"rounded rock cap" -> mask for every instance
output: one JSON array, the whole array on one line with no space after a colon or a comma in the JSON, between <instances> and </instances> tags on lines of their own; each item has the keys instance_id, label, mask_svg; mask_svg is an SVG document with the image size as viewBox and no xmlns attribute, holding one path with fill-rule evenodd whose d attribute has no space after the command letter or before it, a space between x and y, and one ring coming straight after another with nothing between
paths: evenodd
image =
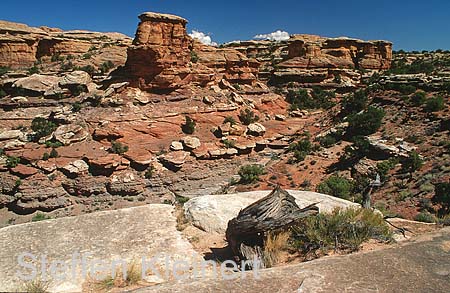
<instances>
[{"instance_id":1,"label":"rounded rock cap","mask_svg":"<svg viewBox=\"0 0 450 293\"><path fill-rule=\"evenodd\" d=\"M186 24L188 21L182 17L170 14L157 13L153 12L145 12L138 16L141 21L147 21L166 22L179 23Z\"/></svg>"}]
</instances>

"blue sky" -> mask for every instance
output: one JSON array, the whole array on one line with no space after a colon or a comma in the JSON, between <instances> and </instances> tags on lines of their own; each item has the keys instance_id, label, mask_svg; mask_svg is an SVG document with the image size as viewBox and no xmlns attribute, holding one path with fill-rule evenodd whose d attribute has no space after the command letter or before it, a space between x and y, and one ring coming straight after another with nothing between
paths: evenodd
<instances>
[{"instance_id":1,"label":"blue sky","mask_svg":"<svg viewBox=\"0 0 450 293\"><path fill-rule=\"evenodd\" d=\"M25 23L32 26L39 26L43 25L65 29L83 29L101 31L118 31L134 37L138 21L137 16L144 11L152 11L176 14L189 19L188 32L194 29L210 35L214 42L222 43L233 40L242 40L251 39L254 35L268 33L278 30L284 30L291 34L298 33L316 34L326 36L346 36L364 39L383 39L393 41L395 49L417 50L450 49L450 1L446 0L379 0L375 1L353 0L340 1L332 0L279 0L275 1L237 0L220 1L174 0L98 0L64 0L56 1L0 0L0 19Z\"/></svg>"}]
</instances>

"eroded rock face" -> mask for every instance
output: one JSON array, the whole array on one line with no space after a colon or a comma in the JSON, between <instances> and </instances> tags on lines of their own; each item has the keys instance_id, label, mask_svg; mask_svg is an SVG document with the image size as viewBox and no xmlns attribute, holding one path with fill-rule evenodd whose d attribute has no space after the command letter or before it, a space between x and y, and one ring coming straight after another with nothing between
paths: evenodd
<instances>
[{"instance_id":1,"label":"eroded rock face","mask_svg":"<svg viewBox=\"0 0 450 293\"><path fill-rule=\"evenodd\" d=\"M24 24L5 21L0 21L0 66L4 66L14 68L26 68L31 66L39 59L52 56L56 54L63 56L77 56L88 52L92 46L101 46L105 43L122 49L116 50L111 50L105 53L105 57L119 66L123 59L121 51L125 52L126 48L130 43L131 39L122 34L116 33L103 33L77 30L73 31L63 31L59 29L43 27L40 28L30 27ZM107 60L98 60L102 62Z\"/></svg>"},{"instance_id":2,"label":"eroded rock face","mask_svg":"<svg viewBox=\"0 0 450 293\"><path fill-rule=\"evenodd\" d=\"M348 38L329 38L312 35L292 35L289 40L281 42L259 41L250 41L230 43L226 47L235 49L243 53L250 58L255 58L262 63L259 72L260 77L270 80L276 84L291 82L297 82L305 84L317 84L326 81L336 83L336 86L347 86L357 83L361 76L355 73L356 69L384 70L390 68L392 57L392 43L385 41L366 41ZM341 76L340 81L333 80L335 76Z\"/></svg>"},{"instance_id":3,"label":"eroded rock face","mask_svg":"<svg viewBox=\"0 0 450 293\"><path fill-rule=\"evenodd\" d=\"M244 55L235 50L227 48L223 49L203 45L193 40L187 35L186 28L187 20L174 15L162 14L147 12L139 16L140 22L132 45L128 50L128 57L124 70L118 74L133 79L133 84L145 90L160 91L170 91L187 85L191 83L204 86L212 82L217 82L224 78L232 82L243 83L251 83L256 80L258 61L250 60Z\"/></svg>"}]
</instances>

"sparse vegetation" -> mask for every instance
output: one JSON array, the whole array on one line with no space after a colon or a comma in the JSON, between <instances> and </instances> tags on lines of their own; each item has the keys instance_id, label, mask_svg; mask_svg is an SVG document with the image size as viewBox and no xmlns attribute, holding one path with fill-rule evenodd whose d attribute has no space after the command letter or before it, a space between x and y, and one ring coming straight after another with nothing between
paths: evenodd
<instances>
[{"instance_id":1,"label":"sparse vegetation","mask_svg":"<svg viewBox=\"0 0 450 293\"><path fill-rule=\"evenodd\" d=\"M56 149L55 148L51 148L53 149L50 151L49 158L57 158L59 155Z\"/></svg>"},{"instance_id":2,"label":"sparse vegetation","mask_svg":"<svg viewBox=\"0 0 450 293\"><path fill-rule=\"evenodd\" d=\"M350 208L345 210L337 208L331 213L327 214L320 213L316 216L306 218L293 228L292 238L293 240L293 247L306 253L312 251L316 252L320 251L325 254L332 249L336 251L355 251L359 249L361 244L371 239L375 239L379 241L386 242L392 240L392 235L382 216L369 209L356 209Z\"/></svg>"},{"instance_id":3,"label":"sparse vegetation","mask_svg":"<svg viewBox=\"0 0 450 293\"><path fill-rule=\"evenodd\" d=\"M112 141L111 144L111 152L117 154L121 155L127 152L128 150L128 146L123 144L120 142L116 141Z\"/></svg>"},{"instance_id":4,"label":"sparse vegetation","mask_svg":"<svg viewBox=\"0 0 450 293\"><path fill-rule=\"evenodd\" d=\"M306 157L310 153L312 149L312 145L309 139L305 138L289 145L288 150L289 152L293 152L293 157L294 159L290 162L298 162L303 161Z\"/></svg>"},{"instance_id":5,"label":"sparse vegetation","mask_svg":"<svg viewBox=\"0 0 450 293\"><path fill-rule=\"evenodd\" d=\"M234 140L230 140L226 139L222 141L225 147L228 148L234 148L235 146L235 142Z\"/></svg>"},{"instance_id":6,"label":"sparse vegetation","mask_svg":"<svg viewBox=\"0 0 450 293\"><path fill-rule=\"evenodd\" d=\"M9 168L14 168L19 164L20 160L20 158L12 156L7 156L6 163L6 167Z\"/></svg>"},{"instance_id":7,"label":"sparse vegetation","mask_svg":"<svg viewBox=\"0 0 450 293\"><path fill-rule=\"evenodd\" d=\"M259 120L259 116L256 115L251 109L247 108L245 110L241 110L239 116L238 114L239 119L244 125L248 125L255 122Z\"/></svg>"},{"instance_id":8,"label":"sparse vegetation","mask_svg":"<svg viewBox=\"0 0 450 293\"><path fill-rule=\"evenodd\" d=\"M432 199L433 202L442 206L442 212L447 214L450 210L450 182L440 182L435 184L435 193Z\"/></svg>"},{"instance_id":9,"label":"sparse vegetation","mask_svg":"<svg viewBox=\"0 0 450 293\"><path fill-rule=\"evenodd\" d=\"M306 89L300 89L295 91L290 89L286 97L286 101L291 104L291 110L306 109L317 109L322 108L327 109L331 108L335 103L331 100L335 97L334 92L325 91L319 87L314 87L312 91L311 96Z\"/></svg>"},{"instance_id":10,"label":"sparse vegetation","mask_svg":"<svg viewBox=\"0 0 450 293\"><path fill-rule=\"evenodd\" d=\"M364 91L362 90L358 90L353 94L345 96L342 101L342 111L341 111L344 116L351 114L357 113L366 109L368 102L368 98Z\"/></svg>"},{"instance_id":11,"label":"sparse vegetation","mask_svg":"<svg viewBox=\"0 0 450 293\"><path fill-rule=\"evenodd\" d=\"M412 151L406 159L402 162L403 170L406 172L412 173L418 170L422 167L423 163L423 159L420 156L416 151Z\"/></svg>"},{"instance_id":12,"label":"sparse vegetation","mask_svg":"<svg viewBox=\"0 0 450 293\"><path fill-rule=\"evenodd\" d=\"M426 99L424 110L427 112L435 112L444 109L445 102L442 96L435 96L437 97L432 97L427 100Z\"/></svg>"},{"instance_id":13,"label":"sparse vegetation","mask_svg":"<svg viewBox=\"0 0 450 293\"><path fill-rule=\"evenodd\" d=\"M105 73L109 72L109 70L113 69L115 65L114 64L113 62L108 60L108 61L103 62L100 67L100 70L102 74L107 74Z\"/></svg>"},{"instance_id":14,"label":"sparse vegetation","mask_svg":"<svg viewBox=\"0 0 450 293\"><path fill-rule=\"evenodd\" d=\"M0 77L4 75L10 71L11 69L11 68L3 66L0 66Z\"/></svg>"},{"instance_id":15,"label":"sparse vegetation","mask_svg":"<svg viewBox=\"0 0 450 293\"><path fill-rule=\"evenodd\" d=\"M190 56L192 64L193 63L197 63L199 59L198 54L194 51L190 51Z\"/></svg>"},{"instance_id":16,"label":"sparse vegetation","mask_svg":"<svg viewBox=\"0 0 450 293\"><path fill-rule=\"evenodd\" d=\"M196 123L191 117L187 116L185 116L185 123L181 125L181 128L184 133L189 134L193 134L195 131Z\"/></svg>"},{"instance_id":17,"label":"sparse vegetation","mask_svg":"<svg viewBox=\"0 0 450 293\"><path fill-rule=\"evenodd\" d=\"M35 65L34 65L28 69L28 74L30 75L34 74L38 74L40 72L39 68Z\"/></svg>"},{"instance_id":18,"label":"sparse vegetation","mask_svg":"<svg viewBox=\"0 0 450 293\"><path fill-rule=\"evenodd\" d=\"M248 165L242 166L238 172L239 177L240 175L240 179L239 183L246 184L250 184L259 181L259 176L264 174L265 172L263 166L254 164L255 165Z\"/></svg>"},{"instance_id":19,"label":"sparse vegetation","mask_svg":"<svg viewBox=\"0 0 450 293\"><path fill-rule=\"evenodd\" d=\"M437 220L435 216L428 212L422 212L418 214L414 217L414 220L421 222L429 223L433 223Z\"/></svg>"},{"instance_id":20,"label":"sparse vegetation","mask_svg":"<svg viewBox=\"0 0 450 293\"><path fill-rule=\"evenodd\" d=\"M71 108L72 112L76 113L74 112L79 112L81 110L82 106L80 102L76 102L72 104L72 110Z\"/></svg>"},{"instance_id":21,"label":"sparse vegetation","mask_svg":"<svg viewBox=\"0 0 450 293\"><path fill-rule=\"evenodd\" d=\"M40 138L45 137L53 133L53 132L57 127L57 125L51 121L48 120L42 117L37 117L33 119L31 124L31 128L34 132L34 138L35 140L39 140Z\"/></svg>"},{"instance_id":22,"label":"sparse vegetation","mask_svg":"<svg viewBox=\"0 0 450 293\"><path fill-rule=\"evenodd\" d=\"M38 212L37 214L32 217L32 222L34 222L50 219L52 218L48 216L43 213Z\"/></svg>"},{"instance_id":23,"label":"sparse vegetation","mask_svg":"<svg viewBox=\"0 0 450 293\"><path fill-rule=\"evenodd\" d=\"M328 178L318 185L317 190L318 192L326 194L345 199L350 199L353 189L353 182L347 178L337 175L333 175Z\"/></svg>"},{"instance_id":24,"label":"sparse vegetation","mask_svg":"<svg viewBox=\"0 0 450 293\"><path fill-rule=\"evenodd\" d=\"M154 169L153 165L150 165L146 170L144 174L144 177L148 179L151 179L153 176L154 171L155 167Z\"/></svg>"},{"instance_id":25,"label":"sparse vegetation","mask_svg":"<svg viewBox=\"0 0 450 293\"><path fill-rule=\"evenodd\" d=\"M349 123L349 126L347 130L347 134L354 136L365 135L369 135L375 133L381 126L382 120L385 114L383 110L369 105L368 109L361 113L355 114L350 115L348 119Z\"/></svg>"},{"instance_id":26,"label":"sparse vegetation","mask_svg":"<svg viewBox=\"0 0 450 293\"><path fill-rule=\"evenodd\" d=\"M237 122L234 118L233 116L229 116L225 117L225 118L223 122L223 124L230 123L232 125L238 124L237 123Z\"/></svg>"},{"instance_id":27,"label":"sparse vegetation","mask_svg":"<svg viewBox=\"0 0 450 293\"><path fill-rule=\"evenodd\" d=\"M411 96L410 100L412 105L416 106L420 106L425 103L426 99L426 93L423 91L419 91L417 92Z\"/></svg>"},{"instance_id":28,"label":"sparse vegetation","mask_svg":"<svg viewBox=\"0 0 450 293\"><path fill-rule=\"evenodd\" d=\"M35 279L25 284L21 290L22 292L33 293L48 293L49 291L48 289L50 284L49 283L48 281L43 281L39 279Z\"/></svg>"}]
</instances>

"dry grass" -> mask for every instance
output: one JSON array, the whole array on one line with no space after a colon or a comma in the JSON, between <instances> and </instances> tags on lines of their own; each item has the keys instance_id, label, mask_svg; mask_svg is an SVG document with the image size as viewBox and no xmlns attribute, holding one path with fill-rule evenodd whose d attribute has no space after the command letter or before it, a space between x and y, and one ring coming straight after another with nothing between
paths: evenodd
<instances>
[{"instance_id":1,"label":"dry grass","mask_svg":"<svg viewBox=\"0 0 450 293\"><path fill-rule=\"evenodd\" d=\"M103 291L108 291L114 288L121 288L133 286L138 284L142 279L142 275L141 266L137 262L133 261L132 263L127 266L126 277L124 277L121 269L118 269L114 277L110 276L102 280L96 282L96 289Z\"/></svg>"},{"instance_id":2,"label":"dry grass","mask_svg":"<svg viewBox=\"0 0 450 293\"><path fill-rule=\"evenodd\" d=\"M33 293L45 293L49 292L48 289L50 284L48 283L50 282L40 280L39 278L28 283L26 283L20 291L22 292Z\"/></svg>"},{"instance_id":3,"label":"dry grass","mask_svg":"<svg viewBox=\"0 0 450 293\"><path fill-rule=\"evenodd\" d=\"M283 232L273 233L273 232L268 234L264 245L264 250L263 254L264 260L266 267L271 267L275 265L281 261L281 256L282 252L286 250L288 246L288 242L290 235L290 233L286 231L281 231Z\"/></svg>"}]
</instances>

